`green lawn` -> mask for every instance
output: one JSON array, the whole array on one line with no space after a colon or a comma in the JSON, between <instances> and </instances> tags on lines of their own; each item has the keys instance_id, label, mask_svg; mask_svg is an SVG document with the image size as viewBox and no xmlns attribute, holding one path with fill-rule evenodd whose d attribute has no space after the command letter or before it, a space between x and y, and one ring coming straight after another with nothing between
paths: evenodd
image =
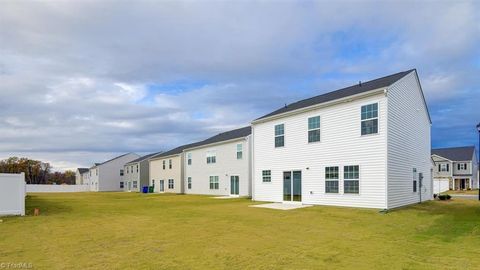
<instances>
[{"instance_id":1,"label":"green lawn","mask_svg":"<svg viewBox=\"0 0 480 270\"><path fill-rule=\"evenodd\" d=\"M32 263L35 269L339 269L477 269L480 264L480 202L473 200L456 200L445 202L430 202L382 214L375 210L318 206L290 211L284 211L246 207L253 203L246 199L219 200L202 196L125 193L78 193L74 194L40 194L29 196L27 203L27 211L30 216L35 206L41 209L41 216L14 217L4 218L0 226L0 262L21 262Z\"/></svg>"}]
</instances>

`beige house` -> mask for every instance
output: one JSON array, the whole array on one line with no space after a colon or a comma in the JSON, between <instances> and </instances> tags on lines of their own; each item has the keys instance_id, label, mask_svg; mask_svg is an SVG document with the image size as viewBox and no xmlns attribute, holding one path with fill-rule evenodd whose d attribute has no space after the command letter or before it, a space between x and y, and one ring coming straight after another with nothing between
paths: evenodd
<instances>
[{"instance_id":1,"label":"beige house","mask_svg":"<svg viewBox=\"0 0 480 270\"><path fill-rule=\"evenodd\" d=\"M444 181L445 187L448 182L448 189L453 190L465 190L478 188L478 181L477 176L478 172L476 155L474 146L469 146L465 147L458 147L450 148L432 149L432 158L435 164L435 166L433 170L435 183L440 186Z\"/></svg>"},{"instance_id":2,"label":"beige house","mask_svg":"<svg viewBox=\"0 0 480 270\"><path fill-rule=\"evenodd\" d=\"M154 157L149 158L149 173L150 185L154 187L154 191L160 193L184 193L184 185L182 180L184 176L183 164L184 156L183 150L196 144L188 144L173 149L153 156Z\"/></svg>"}]
</instances>

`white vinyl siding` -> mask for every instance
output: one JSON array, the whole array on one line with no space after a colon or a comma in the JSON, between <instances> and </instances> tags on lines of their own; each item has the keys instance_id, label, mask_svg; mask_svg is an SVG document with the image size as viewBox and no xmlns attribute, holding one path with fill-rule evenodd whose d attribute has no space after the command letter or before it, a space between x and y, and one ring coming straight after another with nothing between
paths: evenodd
<instances>
[{"instance_id":1,"label":"white vinyl siding","mask_svg":"<svg viewBox=\"0 0 480 270\"><path fill-rule=\"evenodd\" d=\"M433 198L431 170L431 150L430 123L418 81L414 72L412 72L389 87L387 92L388 100L388 179L388 203L387 208L394 208L419 202L421 197L422 201L429 200ZM418 192L412 192L412 168L416 168L418 174L423 173L422 187L417 188ZM420 182L420 178L416 179Z\"/></svg>"}]
</instances>

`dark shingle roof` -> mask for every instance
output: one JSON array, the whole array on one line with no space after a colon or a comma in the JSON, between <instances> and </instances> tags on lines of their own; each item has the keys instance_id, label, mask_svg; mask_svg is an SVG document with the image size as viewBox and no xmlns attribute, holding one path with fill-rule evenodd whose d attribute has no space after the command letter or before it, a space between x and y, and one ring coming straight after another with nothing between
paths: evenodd
<instances>
[{"instance_id":1,"label":"dark shingle roof","mask_svg":"<svg viewBox=\"0 0 480 270\"><path fill-rule=\"evenodd\" d=\"M411 72L415 70L414 68L410 70L404 71L369 81L354 85L334 91L330 92L310 98L299 101L288 105L270 113L263 116L255 120L258 120L279 114L280 114L319 104L354 95L389 86L402 78Z\"/></svg>"},{"instance_id":2,"label":"dark shingle roof","mask_svg":"<svg viewBox=\"0 0 480 270\"><path fill-rule=\"evenodd\" d=\"M473 146L467 146L463 147L443 148L436 149L432 149L431 151L432 155L437 155L448 159L454 161L467 161L472 160L475 151L475 147Z\"/></svg>"},{"instance_id":3,"label":"dark shingle roof","mask_svg":"<svg viewBox=\"0 0 480 270\"><path fill-rule=\"evenodd\" d=\"M125 164L128 164L140 162L150 158L154 156L163 153L161 152L157 152L155 153L149 154L141 157L137 159L131 161Z\"/></svg>"},{"instance_id":4,"label":"dark shingle roof","mask_svg":"<svg viewBox=\"0 0 480 270\"><path fill-rule=\"evenodd\" d=\"M154 158L165 157L182 153L184 149L191 147L195 147L194 146L199 143L197 142L198 143L193 143L180 146L162 153L155 155L149 158Z\"/></svg>"},{"instance_id":5,"label":"dark shingle roof","mask_svg":"<svg viewBox=\"0 0 480 270\"><path fill-rule=\"evenodd\" d=\"M89 168L78 168L79 173L82 174L88 172L89 172Z\"/></svg>"},{"instance_id":6,"label":"dark shingle roof","mask_svg":"<svg viewBox=\"0 0 480 270\"><path fill-rule=\"evenodd\" d=\"M252 127L249 126L245 127L229 131L218 134L203 141L197 143L192 146L187 147L190 148L206 145L224 141L226 141L238 138L246 137L251 134L251 128Z\"/></svg>"}]
</instances>

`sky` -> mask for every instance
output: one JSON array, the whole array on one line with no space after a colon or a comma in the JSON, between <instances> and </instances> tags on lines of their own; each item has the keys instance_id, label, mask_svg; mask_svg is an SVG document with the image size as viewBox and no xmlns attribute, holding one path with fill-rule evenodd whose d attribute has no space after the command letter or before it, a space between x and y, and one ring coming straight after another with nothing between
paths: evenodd
<instances>
[{"instance_id":1,"label":"sky","mask_svg":"<svg viewBox=\"0 0 480 270\"><path fill-rule=\"evenodd\" d=\"M144 154L170 149L179 145L205 139L220 132L248 125L252 120L292 102L379 77L413 68L417 69L432 119L432 147L475 145L478 139L475 127L480 119L480 3L473 1L194 1L32 1L1 0L0 14L0 159L12 156L30 157L51 163L56 171L90 166L126 152Z\"/></svg>"}]
</instances>

